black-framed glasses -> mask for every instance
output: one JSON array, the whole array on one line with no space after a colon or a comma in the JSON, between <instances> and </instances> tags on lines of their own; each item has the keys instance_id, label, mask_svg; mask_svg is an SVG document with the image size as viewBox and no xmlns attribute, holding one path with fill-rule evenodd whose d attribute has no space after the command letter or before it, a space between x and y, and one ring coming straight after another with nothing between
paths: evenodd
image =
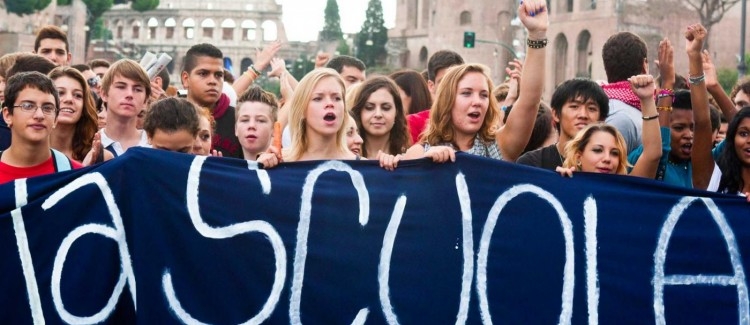
<instances>
[{"instance_id":1,"label":"black-framed glasses","mask_svg":"<svg viewBox=\"0 0 750 325\"><path fill-rule=\"evenodd\" d=\"M94 76L94 77L87 79L87 82L90 87L96 87L99 85L100 81L100 77L98 76Z\"/></svg>"},{"instance_id":2,"label":"black-framed glasses","mask_svg":"<svg viewBox=\"0 0 750 325\"><path fill-rule=\"evenodd\" d=\"M41 108L43 114L47 115L51 115L57 112L57 107L53 104L43 104L40 106L34 103L30 102L22 102L21 104L13 106L15 108L19 108L23 111L27 113L34 113L37 109Z\"/></svg>"}]
</instances>

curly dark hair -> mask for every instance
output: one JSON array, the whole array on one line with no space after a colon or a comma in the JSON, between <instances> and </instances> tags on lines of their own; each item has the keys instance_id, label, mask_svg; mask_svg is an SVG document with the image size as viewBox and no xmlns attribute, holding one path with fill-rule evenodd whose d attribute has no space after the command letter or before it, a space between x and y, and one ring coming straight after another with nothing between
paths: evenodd
<instances>
[{"instance_id":1,"label":"curly dark hair","mask_svg":"<svg viewBox=\"0 0 750 325\"><path fill-rule=\"evenodd\" d=\"M611 36L604 44L602 50L602 57L608 81L610 83L626 80L632 76L644 73L643 68L644 62L647 58L647 48L646 44L641 37L630 32L621 32Z\"/></svg>"},{"instance_id":2,"label":"curly dark hair","mask_svg":"<svg viewBox=\"0 0 750 325\"><path fill-rule=\"evenodd\" d=\"M750 117L750 107L744 107L736 114L728 126L725 142L725 146L720 155L717 163L722 173L718 190L718 192L727 193L736 193L742 190L745 184L742 175L743 163L738 156L735 147L735 139L740 123L745 119Z\"/></svg>"}]
</instances>

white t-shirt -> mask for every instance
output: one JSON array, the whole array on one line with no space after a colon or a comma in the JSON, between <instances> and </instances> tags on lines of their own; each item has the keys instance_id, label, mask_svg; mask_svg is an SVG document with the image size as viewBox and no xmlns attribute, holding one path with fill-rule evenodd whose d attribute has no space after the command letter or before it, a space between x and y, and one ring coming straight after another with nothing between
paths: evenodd
<instances>
[{"instance_id":1,"label":"white t-shirt","mask_svg":"<svg viewBox=\"0 0 750 325\"><path fill-rule=\"evenodd\" d=\"M100 132L102 146L106 149L109 148L114 152L116 157L124 154L126 150L124 150L122 146L119 142L114 140L107 136L103 128ZM148 144L148 140L146 132L143 130L138 130L141 134L141 138L136 146L141 147L151 148L151 145Z\"/></svg>"}]
</instances>

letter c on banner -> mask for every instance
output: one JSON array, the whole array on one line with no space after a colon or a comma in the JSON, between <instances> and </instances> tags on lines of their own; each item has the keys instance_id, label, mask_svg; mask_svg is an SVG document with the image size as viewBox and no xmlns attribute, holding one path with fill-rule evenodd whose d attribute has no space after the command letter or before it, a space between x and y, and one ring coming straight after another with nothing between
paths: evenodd
<instances>
[{"instance_id":1,"label":"letter c on banner","mask_svg":"<svg viewBox=\"0 0 750 325\"><path fill-rule=\"evenodd\" d=\"M560 202L550 193L536 186L527 184L520 184L512 187L500 196L490 210L480 241L480 247L477 259L477 282L476 286L478 294L481 317L484 324L492 324L487 295L487 265L490 241L496 224L502 209L514 198L525 193L531 193L548 202L557 212L562 227L565 244L565 261L563 277L562 308L558 324L571 324L575 280L574 267L574 242L572 224Z\"/></svg>"},{"instance_id":2,"label":"letter c on banner","mask_svg":"<svg viewBox=\"0 0 750 325\"><path fill-rule=\"evenodd\" d=\"M286 253L284 244L280 236L273 226L267 222L260 220L248 221L221 227L212 227L205 222L200 214L199 195L200 175L203 164L207 157L201 156L196 156L193 161L189 170L186 197L188 211L192 222L196 230L204 237L215 239L224 239L251 232L258 232L264 234L271 244L274 252L276 270L272 289L268 299L258 314L242 324L259 324L266 320L273 312L278 302L286 277ZM162 279L162 286L170 306L180 320L188 324L204 324L193 318L181 305L172 284L172 277L169 270L165 270ZM257 164L249 163L249 170L257 170L265 195L270 193L271 184L266 171L257 169Z\"/></svg>"},{"instance_id":3,"label":"letter c on banner","mask_svg":"<svg viewBox=\"0 0 750 325\"><path fill-rule=\"evenodd\" d=\"M97 224L89 224L80 226L76 228L64 238L57 252L53 265L51 286L53 301L57 312L64 321L71 324L85 324L100 323L106 320L113 311L125 285L127 282L134 304L136 306L136 281L127 244L121 215L113 194L106 180L99 172L84 175L61 188L52 194L42 205L43 210L48 210L71 193L86 185L93 184L99 188L112 219L114 227ZM121 273L113 292L104 308L92 316L84 317L72 315L65 309L60 290L60 286L63 267L69 250L75 241L86 234L98 234L111 239L117 243L122 267Z\"/></svg>"},{"instance_id":4,"label":"letter c on banner","mask_svg":"<svg viewBox=\"0 0 750 325\"><path fill-rule=\"evenodd\" d=\"M312 206L312 199L314 186L319 176L323 173L331 170L344 172L348 173L357 192L359 200L359 222L363 227L367 224L369 217L369 195L361 174L343 162L334 160L323 163L313 170L308 173L303 188L301 202L300 220L298 226L297 242L293 267L293 277L291 291L289 316L291 324L301 324L300 312L301 298L307 252L307 243L309 231ZM358 315L365 313L365 308L359 311ZM357 317L357 321L363 321L365 317Z\"/></svg>"}]
</instances>

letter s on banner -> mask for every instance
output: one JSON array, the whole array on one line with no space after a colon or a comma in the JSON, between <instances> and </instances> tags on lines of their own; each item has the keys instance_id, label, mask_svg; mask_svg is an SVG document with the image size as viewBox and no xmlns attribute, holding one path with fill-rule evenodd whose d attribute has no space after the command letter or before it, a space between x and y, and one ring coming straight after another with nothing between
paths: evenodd
<instances>
[{"instance_id":1,"label":"letter s on banner","mask_svg":"<svg viewBox=\"0 0 750 325\"><path fill-rule=\"evenodd\" d=\"M273 312L278 302L286 278L286 253L284 244L280 236L273 226L267 222L259 220L243 222L221 227L212 227L204 221L200 213L199 196L200 175L203 164L207 157L203 156L196 156L193 160L189 171L186 195L187 208L192 222L196 230L204 237L215 239L224 239L247 233L258 232L264 234L271 244L274 252L276 270L271 294L259 313L242 324L259 324L266 320ZM162 279L162 286L169 304L179 319L187 324L203 324L191 316L181 305L172 284L172 277L168 268L164 273ZM257 164L253 162L248 162L250 170L256 170L258 174L264 194L269 195L271 188L271 182L266 171L257 169Z\"/></svg>"},{"instance_id":2,"label":"letter s on banner","mask_svg":"<svg viewBox=\"0 0 750 325\"><path fill-rule=\"evenodd\" d=\"M127 244L121 215L113 194L106 180L99 172L84 175L61 188L52 194L42 205L43 210L47 210L54 206L68 195L86 185L93 184L97 186L101 193L113 221L114 227L97 224L88 224L77 227L63 239L55 258L52 273L51 289L54 303L56 310L62 319L71 324L85 324L100 323L106 320L113 311L127 281L133 302L136 307L136 281ZM119 251L122 268L120 276L111 296L104 308L92 316L83 317L72 315L65 309L60 290L60 285L63 267L69 250L75 241L86 234L98 234L111 239L117 243Z\"/></svg>"}]
</instances>

